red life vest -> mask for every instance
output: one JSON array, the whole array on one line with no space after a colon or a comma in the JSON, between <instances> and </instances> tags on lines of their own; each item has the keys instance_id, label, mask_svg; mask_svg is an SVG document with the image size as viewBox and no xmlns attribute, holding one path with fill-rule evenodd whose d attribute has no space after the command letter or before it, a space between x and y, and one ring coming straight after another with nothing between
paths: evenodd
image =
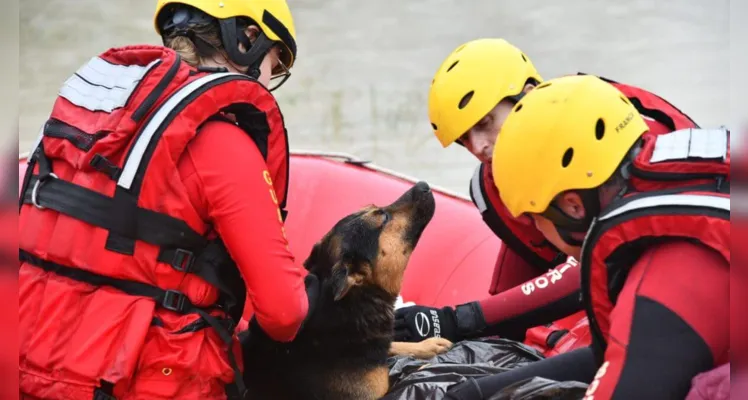
<instances>
[{"instance_id":1,"label":"red life vest","mask_svg":"<svg viewBox=\"0 0 748 400\"><path fill-rule=\"evenodd\" d=\"M531 266L536 268L538 274L546 271L563 262L567 258L557 248L547 241L529 218L525 220L513 218L501 201L499 194L493 181L492 167L481 164L477 168L471 180L470 193L472 200L481 213L485 222L507 247L518 255ZM622 92L631 102L645 119L652 134L661 134L688 128L698 128L697 124L681 111L665 100L650 92L633 86L618 83L601 77ZM489 293L495 294L498 283L501 266L497 264Z\"/></svg>"},{"instance_id":2,"label":"red life vest","mask_svg":"<svg viewBox=\"0 0 748 400\"><path fill-rule=\"evenodd\" d=\"M583 347L588 347L591 343L591 335L588 320L583 310L548 324L535 327L527 330L523 343L543 353L546 358L565 353Z\"/></svg>"},{"instance_id":3,"label":"red life vest","mask_svg":"<svg viewBox=\"0 0 748 400\"><path fill-rule=\"evenodd\" d=\"M627 272L646 248L663 240L682 239L700 243L715 250L730 263L730 196L729 192L730 168L729 131L722 129L715 130L687 129L658 136L648 133L643 136L641 151L635 156L631 168L631 192L608 206L592 224L585 240L580 261L582 278L582 294L596 349L604 351L610 327L609 316L626 279Z\"/></svg>"},{"instance_id":4,"label":"red life vest","mask_svg":"<svg viewBox=\"0 0 748 400\"><path fill-rule=\"evenodd\" d=\"M210 73L190 67L172 50L158 46L130 46L110 50L92 59L65 82L30 157L28 170L21 189L19 225L19 248L21 261L66 277L98 286L110 286L132 295L151 297L158 306L183 314L199 313L227 341L231 341L231 322L228 328L214 317L216 306L233 321L240 320L247 290L236 266L220 240L206 225L192 205L178 174L177 164L186 147L208 119L219 118L234 122L251 136L265 158L281 211L286 204L289 160L287 137L282 116L274 97L257 81L245 75L225 72ZM194 292L218 300L212 304L195 303ZM187 273L196 274L202 278L182 284Z\"/></svg>"}]
</instances>

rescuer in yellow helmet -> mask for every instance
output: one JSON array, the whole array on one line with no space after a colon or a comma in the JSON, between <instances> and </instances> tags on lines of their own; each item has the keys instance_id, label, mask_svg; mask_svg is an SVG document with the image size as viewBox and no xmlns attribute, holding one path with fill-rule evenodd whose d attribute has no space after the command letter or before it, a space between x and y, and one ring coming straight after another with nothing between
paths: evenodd
<instances>
[{"instance_id":1,"label":"rescuer in yellow helmet","mask_svg":"<svg viewBox=\"0 0 748 400\"><path fill-rule=\"evenodd\" d=\"M493 175L502 200L512 217L528 216L551 243L580 261L582 301L592 332L592 348L582 348L502 374L486 377L450 388L447 398L469 400L487 398L510 384L533 377L589 383L585 398L686 398L694 376L729 363L730 345L730 256L730 166L729 133L726 129L685 129L659 135L652 132L634 103L614 86L594 76L571 76L546 81L520 100L509 112L493 151Z\"/></svg>"}]
</instances>

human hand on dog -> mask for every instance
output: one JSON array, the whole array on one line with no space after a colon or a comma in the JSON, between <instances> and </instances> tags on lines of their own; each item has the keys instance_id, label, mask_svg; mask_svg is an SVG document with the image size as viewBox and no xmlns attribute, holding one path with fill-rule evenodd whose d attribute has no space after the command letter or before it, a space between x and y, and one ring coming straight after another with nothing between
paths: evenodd
<instances>
[{"instance_id":1,"label":"human hand on dog","mask_svg":"<svg viewBox=\"0 0 748 400\"><path fill-rule=\"evenodd\" d=\"M415 342L432 337L442 337L454 342L470 337L478 336L486 328L486 323L478 301L460 305L455 308L450 307L436 308L424 306L413 306L400 308L395 311L395 341Z\"/></svg>"},{"instance_id":2,"label":"human hand on dog","mask_svg":"<svg viewBox=\"0 0 748 400\"><path fill-rule=\"evenodd\" d=\"M437 337L432 337L416 343L402 342L393 342L390 349L390 356L410 356L419 359L427 360L432 358L449 350L452 346L452 342L446 339Z\"/></svg>"},{"instance_id":3,"label":"human hand on dog","mask_svg":"<svg viewBox=\"0 0 748 400\"><path fill-rule=\"evenodd\" d=\"M449 350L452 346L452 342L446 339L438 337L432 337L415 344L413 351L413 356L420 359L430 359Z\"/></svg>"}]
</instances>

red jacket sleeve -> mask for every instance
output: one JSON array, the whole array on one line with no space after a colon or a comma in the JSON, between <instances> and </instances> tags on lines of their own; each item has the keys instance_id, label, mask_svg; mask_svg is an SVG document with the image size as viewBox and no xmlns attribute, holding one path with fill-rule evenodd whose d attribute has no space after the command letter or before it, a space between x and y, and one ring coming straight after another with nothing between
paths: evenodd
<instances>
[{"instance_id":1,"label":"red jacket sleeve","mask_svg":"<svg viewBox=\"0 0 748 400\"><path fill-rule=\"evenodd\" d=\"M308 303L304 282L307 272L301 265L297 264L289 249L276 199L264 159L253 141L243 130L229 123L216 121L207 123L186 150L201 185L202 202L206 205L207 213L206 217L220 236L238 267L246 283L248 295L254 309L258 323L274 340L289 341L294 338L307 313Z\"/></svg>"},{"instance_id":2,"label":"red jacket sleeve","mask_svg":"<svg viewBox=\"0 0 748 400\"><path fill-rule=\"evenodd\" d=\"M580 293L580 269L576 260L572 257L568 257L566 262L543 274L513 288L484 299L480 303L489 331L493 333L505 336L523 336L526 329L544 324L569 315L581 310Z\"/></svg>"}]
</instances>

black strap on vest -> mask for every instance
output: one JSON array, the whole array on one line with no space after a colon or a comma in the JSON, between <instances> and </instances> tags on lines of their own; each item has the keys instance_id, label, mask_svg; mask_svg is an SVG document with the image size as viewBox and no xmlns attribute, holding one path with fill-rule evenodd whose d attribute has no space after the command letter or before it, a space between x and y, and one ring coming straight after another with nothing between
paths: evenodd
<instances>
[{"instance_id":1,"label":"black strap on vest","mask_svg":"<svg viewBox=\"0 0 748 400\"><path fill-rule=\"evenodd\" d=\"M107 136L111 132L103 131L92 134L87 133L77 128L62 121L52 118L50 118L45 124L43 132L43 136L66 140L67 141L77 148L85 152L89 151L97 141Z\"/></svg>"},{"instance_id":2,"label":"black strap on vest","mask_svg":"<svg viewBox=\"0 0 748 400\"><path fill-rule=\"evenodd\" d=\"M140 240L159 246L174 247L199 248L205 246L206 242L205 238L195 232L184 222L168 215L135 206L135 216L133 220L124 221L120 219L116 199L106 196L94 191L57 178L53 174L41 175L31 176L29 183L29 187L23 194L23 202L42 208L48 208L82 221L111 231L123 236Z\"/></svg>"},{"instance_id":3,"label":"black strap on vest","mask_svg":"<svg viewBox=\"0 0 748 400\"><path fill-rule=\"evenodd\" d=\"M175 290L165 290L145 283L114 278L98 274L82 269L67 266L46 260L40 258L24 250L19 249L19 261L25 262L61 276L89 284L95 286L109 286L131 295L136 296L148 297L154 300L159 306L168 310L182 314L188 314L197 307L191 302L187 296L180 292Z\"/></svg>"},{"instance_id":4,"label":"black strap on vest","mask_svg":"<svg viewBox=\"0 0 748 400\"><path fill-rule=\"evenodd\" d=\"M51 164L40 145L32 157L39 165L39 174L30 176L25 189L22 194L23 203L33 205L39 208L47 208L110 231L124 237L135 240L141 240L161 247L190 249L196 252L207 244L207 240L201 235L193 230L183 221L162 213L138 207L137 204L123 204L124 196L110 197L89 189L57 178L51 168ZM131 218L122 218L124 207L132 210Z\"/></svg>"},{"instance_id":5,"label":"black strap on vest","mask_svg":"<svg viewBox=\"0 0 748 400\"><path fill-rule=\"evenodd\" d=\"M90 164L91 166L98 171L103 173L110 177L111 180L117 181L122 171L122 169L105 157L98 153L91 159Z\"/></svg>"},{"instance_id":6,"label":"black strap on vest","mask_svg":"<svg viewBox=\"0 0 748 400\"><path fill-rule=\"evenodd\" d=\"M214 329L228 346L228 357L235 375L235 383L240 393L246 393L246 388L243 381L242 374L234 357L232 332L235 325L231 319L227 327L226 320L221 320L210 314L207 309L195 306L185 294L175 290L165 290L145 283L114 278L97 274L92 272L60 264L39 258L24 250L19 249L19 260L64 277L96 286L107 286L112 287L130 295L150 298L154 300L159 307L181 314L189 314L196 313Z\"/></svg>"}]
</instances>

